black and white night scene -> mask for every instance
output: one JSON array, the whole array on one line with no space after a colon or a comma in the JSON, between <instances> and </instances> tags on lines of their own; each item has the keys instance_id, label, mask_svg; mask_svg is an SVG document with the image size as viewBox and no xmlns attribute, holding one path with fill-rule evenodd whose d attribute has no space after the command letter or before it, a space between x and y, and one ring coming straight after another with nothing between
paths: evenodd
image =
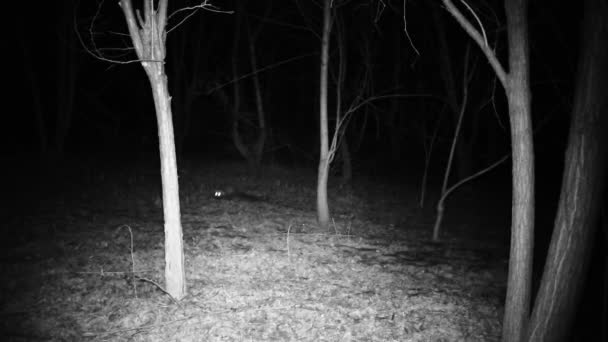
<instances>
[{"instance_id":1,"label":"black and white night scene","mask_svg":"<svg viewBox=\"0 0 608 342\"><path fill-rule=\"evenodd\" d=\"M5 107L0 138L0 199L0 341L184 341L391 341L426 342L471 341L531 342L558 341L608 341L608 1L434 0L62 0L54 1L14 1L5 3Z\"/></svg>"}]
</instances>

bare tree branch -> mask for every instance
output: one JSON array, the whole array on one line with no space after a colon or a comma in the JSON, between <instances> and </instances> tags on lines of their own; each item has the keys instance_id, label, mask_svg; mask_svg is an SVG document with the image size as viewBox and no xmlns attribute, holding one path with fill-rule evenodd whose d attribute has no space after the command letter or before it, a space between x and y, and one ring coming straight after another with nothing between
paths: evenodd
<instances>
[{"instance_id":1,"label":"bare tree branch","mask_svg":"<svg viewBox=\"0 0 608 342\"><path fill-rule=\"evenodd\" d=\"M216 86L208 90L206 94L210 94L224 87L233 83L249 77L255 74L257 74L267 70L272 69L284 64L300 59L312 56L318 54L318 52L310 53L292 57L264 67L238 77L229 81Z\"/></svg>"},{"instance_id":2,"label":"bare tree branch","mask_svg":"<svg viewBox=\"0 0 608 342\"><path fill-rule=\"evenodd\" d=\"M420 56L420 54L418 50L413 43L412 39L411 38L407 29L406 10L406 0L404 0L403 5L403 15L404 31L407 38L411 46L417 55Z\"/></svg>"},{"instance_id":3,"label":"bare tree branch","mask_svg":"<svg viewBox=\"0 0 608 342\"><path fill-rule=\"evenodd\" d=\"M142 50L142 42L141 38L139 34L139 30L134 17L132 7L131 0L123 0L118 3L122 9L126 19L129 32L133 42L138 59L143 60L143 56L140 54Z\"/></svg>"},{"instance_id":4,"label":"bare tree branch","mask_svg":"<svg viewBox=\"0 0 608 342\"><path fill-rule=\"evenodd\" d=\"M493 50L489 46L484 38L485 36L485 31L483 35L476 29L473 26L463 15L452 2L451 0L442 0L448 11L477 44L486 56L490 64L496 73L498 78L506 90L507 88L506 79L507 75L504 69L498 60ZM472 10L467 4L467 8L472 12ZM480 20L475 16L478 21Z\"/></svg>"}]
</instances>

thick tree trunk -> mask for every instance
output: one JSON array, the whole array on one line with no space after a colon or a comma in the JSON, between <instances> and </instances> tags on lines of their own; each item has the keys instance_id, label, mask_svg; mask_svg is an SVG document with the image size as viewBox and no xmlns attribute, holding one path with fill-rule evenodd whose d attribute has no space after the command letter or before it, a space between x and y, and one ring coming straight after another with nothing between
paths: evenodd
<instances>
[{"instance_id":1,"label":"thick tree trunk","mask_svg":"<svg viewBox=\"0 0 608 342\"><path fill-rule=\"evenodd\" d=\"M331 31L330 5L331 0L324 0L323 15L323 29L321 47L320 84L320 153L318 169L317 190L317 210L318 220L321 227L328 227L330 216L327 194L327 186L330 160L329 156L328 117L328 71L330 30Z\"/></svg>"},{"instance_id":2,"label":"thick tree trunk","mask_svg":"<svg viewBox=\"0 0 608 342\"><path fill-rule=\"evenodd\" d=\"M155 104L159 136L159 145L160 149L163 204L165 239L165 279L167 292L177 299L183 298L186 293L182 231L179 196L179 189L173 126L169 95L166 77L163 70L155 75L149 75Z\"/></svg>"},{"instance_id":3,"label":"thick tree trunk","mask_svg":"<svg viewBox=\"0 0 608 342\"><path fill-rule=\"evenodd\" d=\"M153 6L154 2L150 0L145 1L143 14L137 22L130 0L122 0L120 4L122 8L137 55L149 79L152 89L156 112L159 138L160 152L165 238L165 284L167 293L175 299L180 300L186 296L185 274L178 180L173 123L166 75L164 67L166 33L165 29L167 5L167 0L160 0L156 10ZM142 27L138 27L138 22Z\"/></svg>"},{"instance_id":4,"label":"thick tree trunk","mask_svg":"<svg viewBox=\"0 0 608 342\"><path fill-rule=\"evenodd\" d=\"M443 0L444 5L484 53L504 88L507 96L511 128L512 158L512 211L510 256L502 340L506 342L519 342L524 338L529 317L534 231L534 162L531 115L529 75L529 58L527 24L527 0L505 0L505 11L507 23L509 58L509 73L506 73L495 54L479 31L465 18L451 0Z\"/></svg>"},{"instance_id":5,"label":"thick tree trunk","mask_svg":"<svg viewBox=\"0 0 608 342\"><path fill-rule=\"evenodd\" d=\"M502 340L512 342L520 342L524 336L530 308L534 229L534 164L529 77L529 59L527 17L527 0L506 0L505 4L507 23L509 54L509 75L506 80L506 90L508 101L511 130L512 156L512 210L511 241L507 290Z\"/></svg>"},{"instance_id":6,"label":"thick tree trunk","mask_svg":"<svg viewBox=\"0 0 608 342\"><path fill-rule=\"evenodd\" d=\"M607 114L608 109L606 97L608 65L608 5L604 0L587 0L585 4L585 16L581 38L583 43L580 57L576 92L565 162L565 167L557 216L542 280L530 323L528 341L561 341L570 340L569 336L583 287L593 240L598 223L599 211L606 180Z\"/></svg>"}]
</instances>

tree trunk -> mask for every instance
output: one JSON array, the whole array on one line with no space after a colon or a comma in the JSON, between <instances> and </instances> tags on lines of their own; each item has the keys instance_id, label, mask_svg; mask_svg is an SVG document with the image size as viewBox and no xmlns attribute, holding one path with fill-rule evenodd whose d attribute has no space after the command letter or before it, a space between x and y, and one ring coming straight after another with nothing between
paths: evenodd
<instances>
[{"instance_id":1,"label":"tree trunk","mask_svg":"<svg viewBox=\"0 0 608 342\"><path fill-rule=\"evenodd\" d=\"M529 74L529 58L527 28L527 0L505 0L505 11L507 23L509 58L509 73L507 74L485 39L461 13L451 0L442 0L447 9L482 50L506 91L511 128L512 158L512 207L511 240L505 311L503 325L502 340L506 342L519 342L524 338L529 317L534 231L534 161L531 116Z\"/></svg>"},{"instance_id":2,"label":"tree trunk","mask_svg":"<svg viewBox=\"0 0 608 342\"><path fill-rule=\"evenodd\" d=\"M320 152L318 169L317 200L317 208L318 220L321 227L328 227L330 217L327 194L327 186L330 160L329 156L328 129L328 73L329 51L331 25L330 10L331 0L324 0L323 15L323 27L321 47L320 86Z\"/></svg>"},{"instance_id":3,"label":"tree trunk","mask_svg":"<svg viewBox=\"0 0 608 342\"><path fill-rule=\"evenodd\" d=\"M344 186L349 187L352 185L352 159L349 146L347 137L345 131L343 136L341 139L341 144L340 148L342 163L342 182L341 186L344 187Z\"/></svg>"},{"instance_id":4,"label":"tree trunk","mask_svg":"<svg viewBox=\"0 0 608 342\"><path fill-rule=\"evenodd\" d=\"M455 80L455 76L452 66L453 60L451 57L447 36L440 12L434 9L432 12L438 39L439 60L440 74L443 81L444 90L446 95L446 101L452 113L452 119L455 126L460 122L462 116L461 107L466 105L461 97L460 105L457 93L460 87L468 87L469 83L468 80L471 76L465 70L468 70L469 56L468 43L466 50L464 59L465 71L462 76L464 82L457 87ZM456 166L458 179L463 179L471 174L472 168L472 145L464 134L459 134L458 141L455 146ZM474 67L470 73L474 72Z\"/></svg>"},{"instance_id":5,"label":"tree trunk","mask_svg":"<svg viewBox=\"0 0 608 342\"><path fill-rule=\"evenodd\" d=\"M254 37L252 36L250 27L247 24L250 58L250 62L253 74L253 81L256 105L257 121L258 125L257 136L250 150L251 167L253 168L252 172L256 175L260 174L263 155L267 135L266 124L266 116L263 101L262 91L257 70L257 62Z\"/></svg>"},{"instance_id":6,"label":"tree trunk","mask_svg":"<svg viewBox=\"0 0 608 342\"><path fill-rule=\"evenodd\" d=\"M606 180L606 152L608 127L606 114L608 110L605 91L608 87L606 80L608 73L608 4L603 0L586 0L585 5L585 15L581 37L582 51L580 55L577 85L568 143L565 160L565 167L557 216L539 291L531 318L527 341L563 341L568 340L581 296L590 254L599 216L599 211Z\"/></svg>"},{"instance_id":7,"label":"tree trunk","mask_svg":"<svg viewBox=\"0 0 608 342\"><path fill-rule=\"evenodd\" d=\"M182 229L181 221L178 178L174 137L170 100L167 84L167 79L163 69L159 66L160 71L156 74L149 74L150 82L152 86L158 125L161 166L161 170L165 240L165 260L166 264L165 271L166 290L173 297L179 300L186 295Z\"/></svg>"},{"instance_id":8,"label":"tree trunk","mask_svg":"<svg viewBox=\"0 0 608 342\"><path fill-rule=\"evenodd\" d=\"M180 300L186 296L186 289L182 230L180 214L179 192L174 135L171 108L166 75L164 67L166 30L165 32L167 0L159 0L158 9L154 9L152 0L145 0L144 5L144 12L136 21L130 0L121 0L120 4L122 8L137 55L149 79L152 88L158 126L161 166L165 239L165 283L167 293L175 299ZM138 22L143 27L139 27Z\"/></svg>"},{"instance_id":9,"label":"tree trunk","mask_svg":"<svg viewBox=\"0 0 608 342\"><path fill-rule=\"evenodd\" d=\"M527 25L527 0L506 0L505 5L507 25L509 52L509 74L506 80L506 89L511 127L512 159L512 209L511 242L506 300L502 339L503 341L516 342L522 341L529 316L533 252L534 230L534 164L530 96L529 73L529 57Z\"/></svg>"},{"instance_id":10,"label":"tree trunk","mask_svg":"<svg viewBox=\"0 0 608 342\"><path fill-rule=\"evenodd\" d=\"M262 158L267 135L265 114L263 104L263 100L258 76L256 71L257 65L254 42L248 24L247 27L250 63L253 73L254 93L256 104L256 119L250 119L251 122L257 121L257 127L252 123L248 129L254 126L253 133L249 136L243 136L239 127L243 114L240 110L241 96L241 88L239 83L238 66L238 56L242 18L241 12L244 13L245 4L240 2L236 14L236 19L235 32L232 49L232 76L234 81L233 96L233 102L229 103L228 97L221 93L218 93L224 103L232 110L232 130L231 134L234 146L240 154L247 162L250 172L256 175L260 174Z\"/></svg>"}]
</instances>

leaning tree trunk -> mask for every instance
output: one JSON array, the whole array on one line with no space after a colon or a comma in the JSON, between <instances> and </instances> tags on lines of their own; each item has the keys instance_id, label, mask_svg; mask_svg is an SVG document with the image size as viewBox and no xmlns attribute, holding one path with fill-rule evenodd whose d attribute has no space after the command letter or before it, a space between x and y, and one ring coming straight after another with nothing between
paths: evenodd
<instances>
[{"instance_id":1,"label":"leaning tree trunk","mask_svg":"<svg viewBox=\"0 0 608 342\"><path fill-rule=\"evenodd\" d=\"M462 14L454 5L451 0L442 0L447 9L477 44L486 56L506 92L511 128L512 160L512 207L511 240L505 311L503 325L502 340L506 342L520 342L524 337L529 315L530 303L534 229L534 166L529 77L529 58L527 26L527 0L505 0L505 11L507 22L509 61L509 72L506 73L485 38Z\"/></svg>"},{"instance_id":2,"label":"leaning tree trunk","mask_svg":"<svg viewBox=\"0 0 608 342\"><path fill-rule=\"evenodd\" d=\"M329 153L328 120L328 71L330 34L331 28L330 12L331 0L324 0L323 15L323 27L321 47L320 86L320 152L318 169L317 190L317 210L318 220L321 227L328 227L330 215L327 194L327 186L330 160Z\"/></svg>"},{"instance_id":3,"label":"leaning tree trunk","mask_svg":"<svg viewBox=\"0 0 608 342\"><path fill-rule=\"evenodd\" d=\"M152 89L155 106L158 127L160 151L165 235L165 274L166 290L169 295L178 300L186 296L182 229L180 215L179 191L174 137L171 108L166 75L164 67L166 33L165 29L167 4L168 0L160 0L156 11L153 0L144 0L144 12L141 18L138 12L138 21L136 21L130 0L121 0L120 4L122 8L137 55L149 79Z\"/></svg>"},{"instance_id":4,"label":"leaning tree trunk","mask_svg":"<svg viewBox=\"0 0 608 342\"><path fill-rule=\"evenodd\" d=\"M528 341L562 341L569 340L569 335L578 307L588 266L593 237L598 223L600 207L606 179L606 155L608 124L608 109L605 91L608 87L606 80L608 73L608 4L603 0L586 0L582 34L582 51L580 55L577 85L565 162L565 167L557 216L538 295L532 315L528 332Z\"/></svg>"}]
</instances>

